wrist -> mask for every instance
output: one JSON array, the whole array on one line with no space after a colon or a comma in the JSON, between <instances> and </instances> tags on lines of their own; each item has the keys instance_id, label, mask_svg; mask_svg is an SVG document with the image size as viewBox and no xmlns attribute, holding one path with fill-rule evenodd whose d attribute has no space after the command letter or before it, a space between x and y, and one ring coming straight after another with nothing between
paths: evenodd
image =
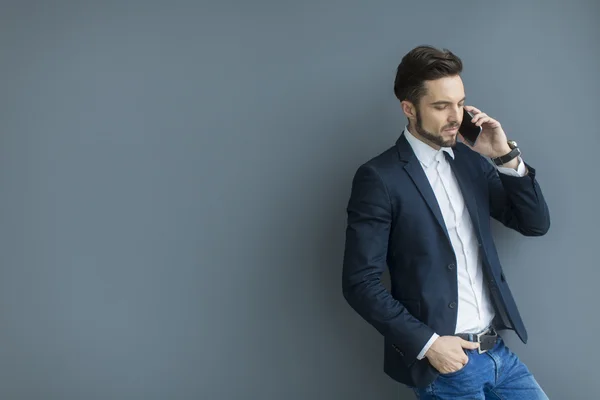
<instances>
[{"instance_id":1,"label":"wrist","mask_svg":"<svg viewBox=\"0 0 600 400\"><path fill-rule=\"evenodd\" d=\"M429 358L430 355L431 357L432 352L435 352L435 348L434 347L435 343L439 338L440 336L436 334L434 334L434 336L432 339L431 343L428 348L424 355L425 358Z\"/></svg>"},{"instance_id":2,"label":"wrist","mask_svg":"<svg viewBox=\"0 0 600 400\"><path fill-rule=\"evenodd\" d=\"M500 167L508 168L513 169L517 169L519 165L519 161L518 158L515 158L510 161L504 164L498 165Z\"/></svg>"},{"instance_id":3,"label":"wrist","mask_svg":"<svg viewBox=\"0 0 600 400\"><path fill-rule=\"evenodd\" d=\"M503 148L499 150L500 154L491 157L493 163L497 166L512 168L517 168L519 164L518 158L521 154L521 152L517 145L516 141L508 140L505 145L501 146Z\"/></svg>"},{"instance_id":4,"label":"wrist","mask_svg":"<svg viewBox=\"0 0 600 400\"><path fill-rule=\"evenodd\" d=\"M507 142L505 145L494 154L489 157L493 159L496 158L501 157L506 155L512 151L511 147L510 147Z\"/></svg>"}]
</instances>

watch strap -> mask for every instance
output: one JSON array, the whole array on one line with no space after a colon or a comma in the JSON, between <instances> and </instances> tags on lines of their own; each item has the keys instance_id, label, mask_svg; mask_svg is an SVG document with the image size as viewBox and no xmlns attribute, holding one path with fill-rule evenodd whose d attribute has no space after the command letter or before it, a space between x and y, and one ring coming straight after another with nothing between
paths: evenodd
<instances>
[{"instance_id":1,"label":"watch strap","mask_svg":"<svg viewBox=\"0 0 600 400\"><path fill-rule=\"evenodd\" d=\"M514 147L508 154L495 158L491 160L496 164L494 165L500 166L509 162L520 155L521 155L521 151L518 147Z\"/></svg>"}]
</instances>

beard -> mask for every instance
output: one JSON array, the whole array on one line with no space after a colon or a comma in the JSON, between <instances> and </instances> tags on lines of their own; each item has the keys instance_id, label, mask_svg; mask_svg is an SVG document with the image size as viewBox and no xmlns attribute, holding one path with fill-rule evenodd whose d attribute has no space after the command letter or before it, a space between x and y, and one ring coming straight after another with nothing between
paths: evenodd
<instances>
[{"instance_id":1,"label":"beard","mask_svg":"<svg viewBox=\"0 0 600 400\"><path fill-rule=\"evenodd\" d=\"M423 128L421 115L419 110L416 110L416 124L415 129L418 134L422 137L434 144L441 147L455 147L457 140L457 136L449 138L445 138L440 135L442 134L437 134L430 132ZM453 124L450 124L443 127L442 130L455 128L459 126L458 122Z\"/></svg>"}]
</instances>

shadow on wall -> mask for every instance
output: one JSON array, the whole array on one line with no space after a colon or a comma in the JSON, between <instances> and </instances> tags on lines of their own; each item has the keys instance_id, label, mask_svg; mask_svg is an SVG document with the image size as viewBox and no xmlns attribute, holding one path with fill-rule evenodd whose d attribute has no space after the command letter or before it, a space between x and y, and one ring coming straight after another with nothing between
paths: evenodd
<instances>
[{"instance_id":1,"label":"shadow on wall","mask_svg":"<svg viewBox=\"0 0 600 400\"><path fill-rule=\"evenodd\" d=\"M277 245L278 258L289 261L285 267L277 269L280 289L277 293L286 321L286 346L295 346L304 353L301 360L295 360L296 368L300 362L302 375L314 381L301 388L303 395L322 398L343 398L347 400L369 398L398 399L415 397L398 395L404 390L383 372L383 337L351 308L342 295L342 269L346 222L346 209L354 173L362 163L393 145L403 126L396 121L397 110L390 110L390 97L371 98L355 96L350 99L343 97L346 93L342 90L332 98L320 99L320 104L312 105L306 110L296 111L298 98L283 97L277 108L270 112L278 118L268 121L265 131L285 132L285 126L294 126L294 131L284 137L276 136L273 142L282 145L281 151L270 151L276 159L270 161L279 168L268 188L273 194L267 207L273 224L266 229L276 235L268 246ZM298 93L299 98L312 97L304 93ZM289 343L289 339L297 339L301 342ZM383 281L389 286L387 273ZM320 90L308 86L307 91ZM373 82L362 81L366 87ZM327 93L335 92L333 87Z\"/></svg>"},{"instance_id":2,"label":"shadow on wall","mask_svg":"<svg viewBox=\"0 0 600 400\"><path fill-rule=\"evenodd\" d=\"M332 146L331 156L323 158L327 164L319 168L319 174L312 177L310 184L318 187L318 198L315 202L318 212L310 223L318 260L315 266L314 276L319 277L315 282L315 295L320 306L318 313L323 327L327 327L327 332L323 332L324 346L320 355L322 363L329 364L334 368L342 363L344 370L337 373L344 382L354 382L347 387L361 387L362 396L368 395L372 398L412 399L414 395L406 389L406 396L400 385L383 373L383 337L351 308L342 295L341 279L346 227L346 209L354 174L359 165L394 144L398 136L389 134L384 126L389 116L383 105L371 103L371 109L367 116L362 112L360 122L354 117L346 117L338 135L338 145ZM385 286L389 289L389 273L387 269L382 279ZM350 398L360 398L357 393L349 393ZM372 140L376 134L378 140Z\"/></svg>"}]
</instances>

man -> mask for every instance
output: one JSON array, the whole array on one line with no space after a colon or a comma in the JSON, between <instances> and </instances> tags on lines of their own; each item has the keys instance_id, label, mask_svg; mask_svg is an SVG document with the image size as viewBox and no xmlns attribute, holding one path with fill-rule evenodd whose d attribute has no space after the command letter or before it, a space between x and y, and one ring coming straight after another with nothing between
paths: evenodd
<instances>
[{"instance_id":1,"label":"man","mask_svg":"<svg viewBox=\"0 0 600 400\"><path fill-rule=\"evenodd\" d=\"M465 104L465 90L461 79L462 61L449 51L421 45L404 56L397 70L394 89L409 123L394 146L359 167L354 177L349 202L343 269L343 293L350 306L384 336L384 370L390 377L413 388L419 398L430 399L547 399L545 394L525 365L505 345L497 330L512 329L526 343L527 333L505 278L492 237L490 217L526 236L542 236L548 231L550 224L549 212L532 167L524 163L516 143L509 140L500 123L477 108ZM471 120L483 130L473 146L465 144L458 130L463 118L463 108L475 115ZM383 285L380 279L387 265L390 271L391 293Z\"/></svg>"}]
</instances>

